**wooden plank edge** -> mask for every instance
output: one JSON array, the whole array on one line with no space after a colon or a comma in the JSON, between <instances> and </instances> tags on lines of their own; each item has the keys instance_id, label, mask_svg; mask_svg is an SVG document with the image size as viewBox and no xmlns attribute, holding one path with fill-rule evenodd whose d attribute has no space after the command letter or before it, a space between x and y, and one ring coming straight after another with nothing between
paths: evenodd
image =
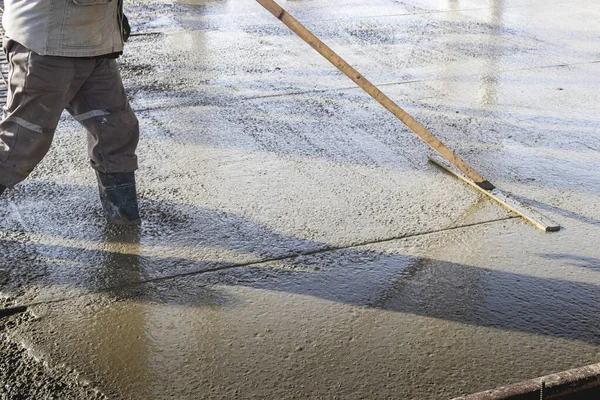
<instances>
[{"instance_id":1,"label":"wooden plank edge","mask_svg":"<svg viewBox=\"0 0 600 400\"><path fill-rule=\"evenodd\" d=\"M497 188L488 191L488 190L483 189L465 177L431 157L428 158L430 162L461 180L470 186L494 200L507 209L515 213L543 231L548 232L555 232L561 229L560 225L536 211L504 193Z\"/></svg>"}]
</instances>

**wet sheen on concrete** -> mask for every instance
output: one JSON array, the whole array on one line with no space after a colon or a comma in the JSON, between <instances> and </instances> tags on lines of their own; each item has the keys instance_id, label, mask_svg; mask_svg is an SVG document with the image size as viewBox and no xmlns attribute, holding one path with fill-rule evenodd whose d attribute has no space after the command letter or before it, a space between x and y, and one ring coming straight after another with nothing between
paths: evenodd
<instances>
[{"instance_id":1,"label":"wet sheen on concrete","mask_svg":"<svg viewBox=\"0 0 600 400\"><path fill-rule=\"evenodd\" d=\"M427 146L252 0L228 1L131 2L126 5L135 33L121 62L125 83L141 123L139 187L144 224L137 230L115 230L104 225L80 126L65 115L50 153L31 178L0 199L0 293L11 298L7 305L29 305L27 317L5 329L4 339L27 349L26 363L45 362L48 368L65 368L67 377L111 398L385 398L430 399L449 398L596 362L600 359L600 189L600 141L598 116L600 57L597 22L600 6L591 1L550 1L541 6L532 1L348 1L343 7L332 1L288 1L281 4L495 184L533 206L566 227L559 234L543 234L427 163Z\"/></svg>"}]
</instances>

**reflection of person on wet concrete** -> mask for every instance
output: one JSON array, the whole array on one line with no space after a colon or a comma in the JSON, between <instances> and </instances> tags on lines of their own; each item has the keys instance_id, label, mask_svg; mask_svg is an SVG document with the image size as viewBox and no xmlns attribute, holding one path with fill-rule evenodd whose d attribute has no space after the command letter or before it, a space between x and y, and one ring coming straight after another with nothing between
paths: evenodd
<instances>
[{"instance_id":1,"label":"reflection of person on wet concrete","mask_svg":"<svg viewBox=\"0 0 600 400\"><path fill-rule=\"evenodd\" d=\"M3 23L6 33L3 43L9 64L9 89L3 118L0 124L0 193L25 179L48 152L58 122L64 109L86 128L91 166L95 169L100 190L101 201L108 221L118 223L139 223L134 174L137 167L136 149L139 137L139 125L126 97L116 61L129 35L129 26L123 12L122 0L5 0Z\"/></svg>"}]
</instances>

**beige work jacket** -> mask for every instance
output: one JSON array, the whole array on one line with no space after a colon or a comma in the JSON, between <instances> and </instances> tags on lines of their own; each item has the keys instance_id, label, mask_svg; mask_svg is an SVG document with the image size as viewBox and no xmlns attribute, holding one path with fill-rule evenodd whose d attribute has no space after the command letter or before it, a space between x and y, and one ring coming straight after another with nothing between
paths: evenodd
<instances>
[{"instance_id":1,"label":"beige work jacket","mask_svg":"<svg viewBox=\"0 0 600 400\"><path fill-rule=\"evenodd\" d=\"M122 18L118 0L5 0L5 9L2 21L7 37L18 42L27 48L41 55L49 55L73 57L90 57L119 52L123 51L123 40L121 30Z\"/></svg>"}]
</instances>

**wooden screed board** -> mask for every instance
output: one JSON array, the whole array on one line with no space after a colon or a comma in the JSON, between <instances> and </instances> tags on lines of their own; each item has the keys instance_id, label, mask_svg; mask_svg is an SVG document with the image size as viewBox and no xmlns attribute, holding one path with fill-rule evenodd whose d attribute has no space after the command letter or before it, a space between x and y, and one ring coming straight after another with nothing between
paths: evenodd
<instances>
[{"instance_id":1,"label":"wooden screed board","mask_svg":"<svg viewBox=\"0 0 600 400\"><path fill-rule=\"evenodd\" d=\"M272 0L255 0L260 4L324 57L390 112L443 157L466 176L460 174L430 158L432 162L478 190L546 232L558 231L561 226L507 195L495 187L460 157L438 139L427 129L401 108L325 44L280 6Z\"/></svg>"},{"instance_id":2,"label":"wooden screed board","mask_svg":"<svg viewBox=\"0 0 600 400\"><path fill-rule=\"evenodd\" d=\"M348 77L390 112L443 157L462 172L483 189L491 190L495 187L484 178L472 167L443 143L421 124L396 104L386 95L357 71L280 6L272 0L256 0L260 4L281 21L290 29Z\"/></svg>"}]
</instances>

